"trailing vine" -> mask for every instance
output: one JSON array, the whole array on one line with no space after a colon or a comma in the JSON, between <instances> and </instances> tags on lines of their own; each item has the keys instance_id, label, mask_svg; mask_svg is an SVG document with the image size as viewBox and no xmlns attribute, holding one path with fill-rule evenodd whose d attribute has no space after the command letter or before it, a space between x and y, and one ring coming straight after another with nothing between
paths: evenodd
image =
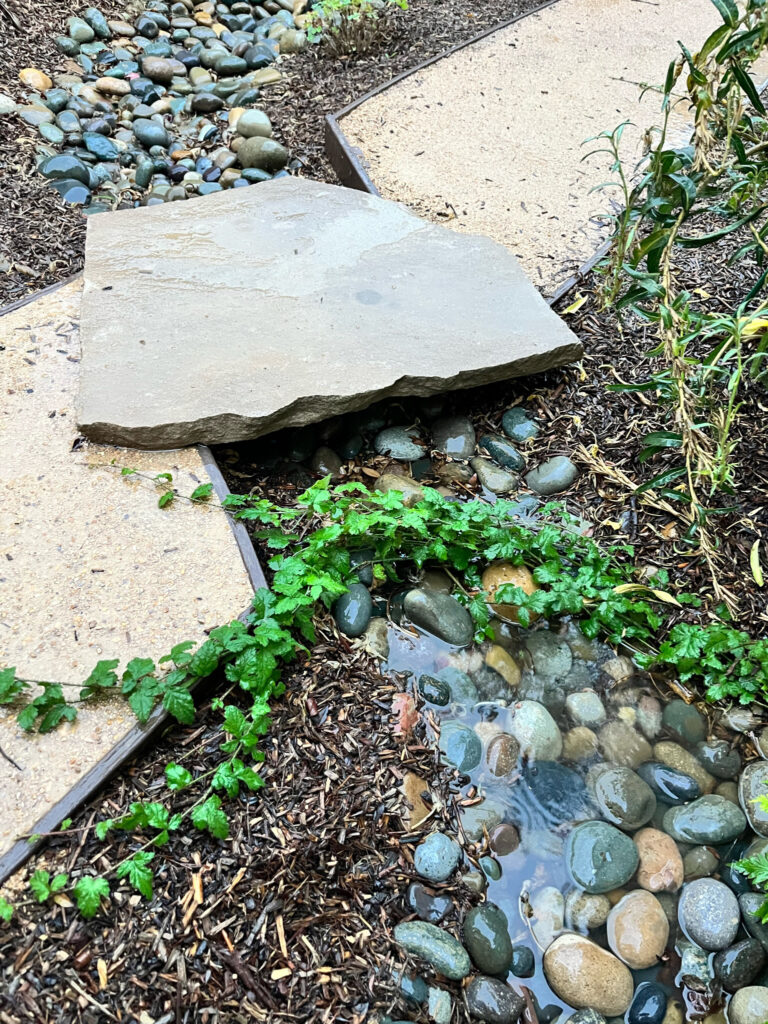
<instances>
[{"instance_id":1,"label":"trailing vine","mask_svg":"<svg viewBox=\"0 0 768 1024\"><path fill-rule=\"evenodd\" d=\"M479 575L487 563L502 560L529 567L540 588L530 595L509 584L495 592L494 601L516 603L523 627L535 617L576 616L585 635L629 646L641 668L662 667L702 686L710 699L733 698L745 703L768 694L768 640L753 640L724 621L704 619L697 597L668 594L665 573L640 583L632 565L633 549L624 545L605 551L578 532L558 504L544 507L544 515L557 513L561 523L523 524L513 501L452 503L430 488L417 506L407 508L400 493L379 494L355 482L332 487L329 477L311 486L290 509L250 496L229 496L223 504L228 513L247 523L271 553L272 588L257 591L247 623L238 620L212 630L204 644L180 643L158 661L134 657L119 675L117 661L100 661L79 689L79 702L96 700L108 693L120 692L142 722L160 705L182 724L190 724L196 715L192 691L199 681L221 672L231 689L212 703L221 716L223 761L213 770L195 777L179 763L165 766L166 801L132 803L127 814L96 823L95 834L102 841L113 830L134 833L138 847L104 875L70 878L37 870L30 879L32 898L41 902L70 893L84 917L94 917L116 882L123 881L151 899L155 855L186 822L218 839L227 839L229 826L224 800L261 787L259 740L269 729L271 701L283 694L282 670L316 641L313 619L346 592L362 565L370 565L375 585L401 582L404 568L434 563L451 567L463 576L458 597L472 613L478 640L493 636L493 620ZM76 716L76 703L66 701L60 684L43 683L43 694L27 700L16 717L24 729L44 732ZM0 673L0 704L19 704L33 686L9 668ZM174 793L193 792L195 801L182 812L173 810ZM655 644L671 613L702 621L676 621L659 647ZM248 699L246 711L226 699L235 687ZM0 898L0 918L10 919L14 908ZM371 553L360 563L361 548Z\"/></svg>"}]
</instances>

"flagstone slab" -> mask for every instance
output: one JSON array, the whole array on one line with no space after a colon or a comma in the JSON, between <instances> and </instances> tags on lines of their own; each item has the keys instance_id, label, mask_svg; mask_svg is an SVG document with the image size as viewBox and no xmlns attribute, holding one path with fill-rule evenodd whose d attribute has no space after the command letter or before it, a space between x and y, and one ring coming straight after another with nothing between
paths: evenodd
<instances>
[{"instance_id":1,"label":"flagstone slab","mask_svg":"<svg viewBox=\"0 0 768 1024\"><path fill-rule=\"evenodd\" d=\"M304 425L365 407L380 398L433 394L538 372L580 358L581 343L531 286L511 252L486 238L462 235L424 221L399 204L351 190L295 177L205 197L205 201L141 208L89 219L82 316L83 355L78 422L84 434L93 440L146 448L166 448L198 442L219 443L257 437L283 427Z\"/></svg>"},{"instance_id":2,"label":"flagstone slab","mask_svg":"<svg viewBox=\"0 0 768 1024\"><path fill-rule=\"evenodd\" d=\"M198 449L145 453L83 443L76 428L74 406L80 365L79 322L81 283L73 283L0 318L4 386L0 400L0 669L14 665L20 678L64 684L67 697L77 697L79 685L100 659L119 659L122 668L133 656L159 658L180 640L204 641L208 629L238 616L248 605L254 591L226 515L217 507L177 502L165 510L158 509L159 487L142 477L120 477L124 465L151 477L170 471L173 481L162 485L186 494L210 479ZM43 736L23 732L15 720L16 707L0 707L0 748L18 767L0 755L0 860L19 835L28 832L138 724L124 701L116 699L83 707L77 720Z\"/></svg>"}]
</instances>

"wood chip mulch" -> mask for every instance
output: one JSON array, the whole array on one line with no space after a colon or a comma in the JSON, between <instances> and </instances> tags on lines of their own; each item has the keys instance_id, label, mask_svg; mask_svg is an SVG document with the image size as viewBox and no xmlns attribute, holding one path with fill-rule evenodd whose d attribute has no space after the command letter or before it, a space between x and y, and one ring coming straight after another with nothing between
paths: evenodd
<instances>
[{"instance_id":1,"label":"wood chip mulch","mask_svg":"<svg viewBox=\"0 0 768 1024\"><path fill-rule=\"evenodd\" d=\"M395 959L389 940L391 926L405 915L404 898L411 875L410 851L417 836L405 832L400 785L407 770L437 781L434 753L418 737L405 741L394 734L391 716L396 684L380 675L369 657L327 628L321 628L320 643L287 680L288 692L276 702L273 724L265 743L264 789L226 804L231 823L230 839L218 842L186 825L158 855L154 900L148 902L119 883L105 912L84 922L65 898L59 906L20 905L12 924L0 927L0 1022L132 1022L162 1024L257 1021L345 1022L360 1024L371 1017L374 1007L395 1008L395 1018L408 1015L392 996L391 970ZM196 775L212 770L221 759L219 716L208 699L191 728L172 727L157 746L137 759L73 820L72 832L51 838L48 850L28 867L71 873L101 873L140 846L138 840L118 831L102 842L94 837L94 822L125 813L133 800L168 801L161 773L166 762L179 762ZM445 801L436 794L433 818L447 820L451 794L444 790Z\"/></svg>"}]
</instances>

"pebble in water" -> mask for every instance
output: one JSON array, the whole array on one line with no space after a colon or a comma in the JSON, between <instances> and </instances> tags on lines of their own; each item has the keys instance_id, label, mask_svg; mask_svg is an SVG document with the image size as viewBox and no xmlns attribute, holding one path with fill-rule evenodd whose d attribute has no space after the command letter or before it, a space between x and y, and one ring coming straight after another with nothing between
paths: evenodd
<instances>
[{"instance_id":1,"label":"pebble in water","mask_svg":"<svg viewBox=\"0 0 768 1024\"><path fill-rule=\"evenodd\" d=\"M764 1024L768 1018L768 987L758 986L747 986L734 994L728 1008L729 1020L730 1024Z\"/></svg>"},{"instance_id":2,"label":"pebble in water","mask_svg":"<svg viewBox=\"0 0 768 1024\"><path fill-rule=\"evenodd\" d=\"M556 761L562 752L562 737L555 721L547 709L539 702L524 700L514 705L509 730L518 743L522 754L532 760Z\"/></svg>"},{"instance_id":3,"label":"pebble in water","mask_svg":"<svg viewBox=\"0 0 768 1024\"><path fill-rule=\"evenodd\" d=\"M587 938L569 933L557 937L545 952L543 961L546 978L554 992L569 1005L577 1009L591 1009L609 1017L624 1015L629 1007L634 993L634 983L629 969L616 957Z\"/></svg>"},{"instance_id":4,"label":"pebble in water","mask_svg":"<svg viewBox=\"0 0 768 1024\"><path fill-rule=\"evenodd\" d=\"M413 589L406 594L403 607L405 613L412 622L426 631L455 646L466 646L471 642L474 635L474 626L470 613L450 595L427 589Z\"/></svg>"},{"instance_id":5,"label":"pebble in water","mask_svg":"<svg viewBox=\"0 0 768 1024\"><path fill-rule=\"evenodd\" d=\"M512 959L513 948L509 935L507 917L499 907L487 902L470 910L465 917L462 933L465 947L476 967L483 973L497 975L507 971Z\"/></svg>"},{"instance_id":6,"label":"pebble in water","mask_svg":"<svg viewBox=\"0 0 768 1024\"><path fill-rule=\"evenodd\" d=\"M637 988L626 1017L626 1024L661 1024L665 1019L668 1001L666 992L661 985L651 982L642 982Z\"/></svg>"},{"instance_id":7,"label":"pebble in water","mask_svg":"<svg viewBox=\"0 0 768 1024\"><path fill-rule=\"evenodd\" d=\"M421 883L413 882L409 888L407 896L409 905L413 911L420 919L433 924L438 924L446 917L453 907L451 899L441 894L433 895Z\"/></svg>"},{"instance_id":8,"label":"pebble in water","mask_svg":"<svg viewBox=\"0 0 768 1024\"><path fill-rule=\"evenodd\" d=\"M498 979L481 975L473 978L466 990L466 1002L471 1017L487 1024L516 1024L525 1008L525 999L508 986Z\"/></svg>"},{"instance_id":9,"label":"pebble in water","mask_svg":"<svg viewBox=\"0 0 768 1024\"><path fill-rule=\"evenodd\" d=\"M713 963L714 973L726 991L735 992L748 985L755 979L765 965L766 957L762 946L757 939L749 938L741 941L717 953Z\"/></svg>"},{"instance_id":10,"label":"pebble in water","mask_svg":"<svg viewBox=\"0 0 768 1024\"><path fill-rule=\"evenodd\" d=\"M739 781L739 801L749 821L750 827L760 836L768 837L768 813L758 801L758 797L768 795L768 763L759 760L751 763L744 770Z\"/></svg>"},{"instance_id":11,"label":"pebble in water","mask_svg":"<svg viewBox=\"0 0 768 1024\"><path fill-rule=\"evenodd\" d=\"M607 921L608 944L613 952L633 970L641 970L655 965L664 953L669 935L669 923L662 907L653 894L640 888L625 895L612 910Z\"/></svg>"},{"instance_id":12,"label":"pebble in water","mask_svg":"<svg viewBox=\"0 0 768 1024\"><path fill-rule=\"evenodd\" d=\"M630 838L613 826L603 822L593 821L578 825L568 837L565 849L566 862L573 880L586 891L592 893L605 893L623 886L636 871L639 861L637 849Z\"/></svg>"}]
</instances>

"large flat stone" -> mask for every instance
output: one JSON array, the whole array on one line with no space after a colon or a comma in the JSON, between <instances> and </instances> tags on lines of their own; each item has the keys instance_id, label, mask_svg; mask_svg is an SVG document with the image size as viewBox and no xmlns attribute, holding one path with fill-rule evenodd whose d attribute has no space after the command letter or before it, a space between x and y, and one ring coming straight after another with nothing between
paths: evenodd
<instances>
[{"instance_id":1,"label":"large flat stone","mask_svg":"<svg viewBox=\"0 0 768 1024\"><path fill-rule=\"evenodd\" d=\"M427 395L529 374L579 358L581 343L536 292L509 250L485 238L462 235L421 220L401 205L366 194L303 179L282 179L185 203L137 209L89 219L82 318L83 359L80 386L79 428L91 439L149 449L252 438L285 426L303 425L357 409L386 396Z\"/></svg>"}]
</instances>

